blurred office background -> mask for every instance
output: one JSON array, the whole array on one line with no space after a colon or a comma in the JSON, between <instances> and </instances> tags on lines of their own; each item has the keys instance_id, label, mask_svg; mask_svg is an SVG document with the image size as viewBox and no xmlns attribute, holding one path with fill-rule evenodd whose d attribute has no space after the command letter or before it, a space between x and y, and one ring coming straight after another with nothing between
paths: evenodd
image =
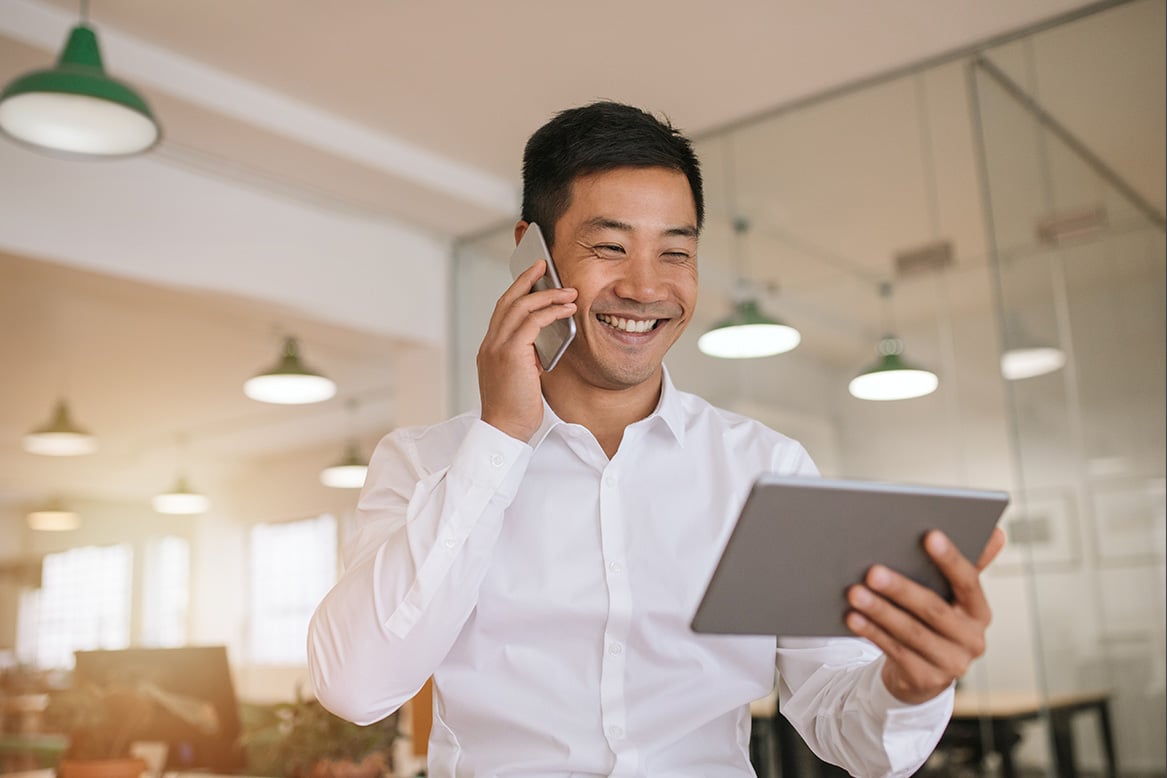
<instances>
[{"instance_id":1,"label":"blurred office background","mask_svg":"<svg viewBox=\"0 0 1167 778\"><path fill-rule=\"evenodd\" d=\"M0 658L7 673L69 672L77 649L225 644L238 697L259 703L289 699L303 679L306 617L333 580L358 491L322 484L324 468L366 458L381 435L400 425L431 422L475 406L474 355L494 301L507 282L522 141L555 110L597 98L623 99L665 114L697 140L708 200L697 317L666 362L677 385L801 439L827 476L1008 489L1010 546L984 578L995 610L988 651L960 685L991 743L990 711L1023 699L1035 714L1010 720L1013 759L1028 775L1058 774L1066 726L1080 774L1105 774L1108 763L1100 717L1055 715L1066 700L1104 704L1121 775L1167 775L1165 595L1165 2L807 4L660 5L596 13L523 2L445 7L405 3L171 3L107 0L89 9L111 71L142 89L164 129L160 144L142 156L96 162L48 156L0 137L0 566ZM48 65L78 14L70 1L4 0L0 7L0 81ZM800 332L798 347L774 356L730 360L701 353L697 340L745 301ZM244 396L242 383L273 364L291 336L304 362L336 383L334 397L308 405L267 405ZM861 400L847 388L894 333L908 362L937 376L936 390L913 399ZM44 456L25 450L25 436L50 422L60 401L99 447L85 456ZM199 514L159 514L151 500L181 479L210 502ZM1004 770L999 754L976 754L958 769L990 775ZM48 507L68 530L38 529Z\"/></svg>"}]
</instances>

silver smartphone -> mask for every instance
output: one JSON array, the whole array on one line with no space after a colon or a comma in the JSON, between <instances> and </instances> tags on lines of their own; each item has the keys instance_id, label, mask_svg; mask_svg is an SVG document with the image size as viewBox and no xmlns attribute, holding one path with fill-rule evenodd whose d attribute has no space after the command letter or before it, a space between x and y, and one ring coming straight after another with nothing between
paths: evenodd
<instances>
[{"instance_id":1,"label":"silver smartphone","mask_svg":"<svg viewBox=\"0 0 1167 778\"><path fill-rule=\"evenodd\" d=\"M539 226L534 223L530 223L522 238L516 247L510 259L510 271L514 279L539 259L546 259L546 272L534 285L532 291L539 291L551 288L563 288ZM542 329L536 337L535 348L544 371L550 371L557 363L576 334L576 324L573 316L556 320Z\"/></svg>"}]
</instances>

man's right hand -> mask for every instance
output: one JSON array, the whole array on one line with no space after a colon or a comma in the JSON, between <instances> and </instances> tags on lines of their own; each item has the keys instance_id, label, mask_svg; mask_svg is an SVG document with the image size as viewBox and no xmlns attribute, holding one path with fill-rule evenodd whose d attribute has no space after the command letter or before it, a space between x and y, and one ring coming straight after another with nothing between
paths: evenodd
<instances>
[{"instance_id":1,"label":"man's right hand","mask_svg":"<svg viewBox=\"0 0 1167 778\"><path fill-rule=\"evenodd\" d=\"M574 288L550 289L531 293L532 286L545 272L545 261L539 260L521 274L499 299L476 357L483 421L524 442L529 441L542 422L543 404L540 381L542 370L534 345L535 338L543 327L558 319L574 315L577 292Z\"/></svg>"}]
</instances>

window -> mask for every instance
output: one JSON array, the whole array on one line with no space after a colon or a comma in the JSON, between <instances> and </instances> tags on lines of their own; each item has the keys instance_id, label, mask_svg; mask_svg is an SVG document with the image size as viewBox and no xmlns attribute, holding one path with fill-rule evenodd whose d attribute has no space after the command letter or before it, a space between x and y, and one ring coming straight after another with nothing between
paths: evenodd
<instances>
[{"instance_id":1,"label":"window","mask_svg":"<svg viewBox=\"0 0 1167 778\"><path fill-rule=\"evenodd\" d=\"M250 540L250 657L253 662L268 664L303 664L307 662L306 647L308 622L316 606L337 579L337 522L331 515L323 515L317 518L283 523L258 524L252 528Z\"/></svg>"},{"instance_id":2,"label":"window","mask_svg":"<svg viewBox=\"0 0 1167 778\"><path fill-rule=\"evenodd\" d=\"M187 619L189 599L190 565L189 542L178 535L151 539L146 548L143 576L141 635L142 644L147 647L177 647L185 645L187 636Z\"/></svg>"},{"instance_id":3,"label":"window","mask_svg":"<svg viewBox=\"0 0 1167 778\"><path fill-rule=\"evenodd\" d=\"M105 547L82 547L44 556L41 588L24 592L21 597L18 631L17 652L21 661L42 668L72 669L74 663L73 650L118 649L129 646L132 573L132 550L129 544Z\"/></svg>"}]
</instances>

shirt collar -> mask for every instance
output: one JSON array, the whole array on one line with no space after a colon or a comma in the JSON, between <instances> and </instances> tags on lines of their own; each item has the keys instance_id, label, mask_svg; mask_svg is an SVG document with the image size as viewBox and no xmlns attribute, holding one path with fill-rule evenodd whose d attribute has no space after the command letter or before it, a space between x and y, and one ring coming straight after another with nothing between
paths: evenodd
<instances>
[{"instance_id":1,"label":"shirt collar","mask_svg":"<svg viewBox=\"0 0 1167 778\"><path fill-rule=\"evenodd\" d=\"M673 385L667 368L662 364L662 378L661 393L656 408L644 421L660 418L672 433L678 444L683 446L686 428L683 409L678 390ZM528 443L533 449L537 449L550 432L556 427L567 423L557 416L544 397L543 400L543 421Z\"/></svg>"}]
</instances>

